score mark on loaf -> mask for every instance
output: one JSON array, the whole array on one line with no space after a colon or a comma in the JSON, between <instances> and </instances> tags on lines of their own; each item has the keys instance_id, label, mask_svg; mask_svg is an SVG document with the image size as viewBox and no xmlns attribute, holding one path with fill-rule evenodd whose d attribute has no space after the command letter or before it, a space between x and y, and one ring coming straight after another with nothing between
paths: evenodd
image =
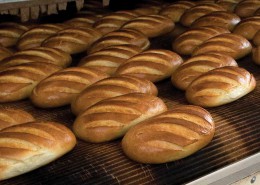
<instances>
[{"instance_id":1,"label":"score mark on loaf","mask_svg":"<svg viewBox=\"0 0 260 185\"><path fill-rule=\"evenodd\" d=\"M179 106L142 122L133 127L127 132L122 141L122 147L125 154L132 160L143 163L156 163L154 164L169 162L177 160L188 156L199 150L209 144L214 135L215 129L214 121L209 112L202 108L197 106L185 105L183 106Z\"/></svg>"}]
</instances>

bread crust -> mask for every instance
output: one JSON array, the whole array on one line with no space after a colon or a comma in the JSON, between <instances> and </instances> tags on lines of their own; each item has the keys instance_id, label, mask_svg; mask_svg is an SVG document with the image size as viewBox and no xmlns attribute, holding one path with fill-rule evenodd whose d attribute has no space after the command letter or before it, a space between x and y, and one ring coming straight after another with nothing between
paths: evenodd
<instances>
[{"instance_id":1,"label":"bread crust","mask_svg":"<svg viewBox=\"0 0 260 185\"><path fill-rule=\"evenodd\" d=\"M178 54L185 55L191 55L195 48L202 44L205 41L215 36L225 33L229 33L231 32L227 29L219 27L213 26L207 26L203 27L193 28L184 32L177 37L173 40L172 45L173 51L177 52Z\"/></svg>"},{"instance_id":2,"label":"bread crust","mask_svg":"<svg viewBox=\"0 0 260 185\"><path fill-rule=\"evenodd\" d=\"M242 18L244 18L248 17L253 16L257 9L260 8L260 1L256 0L244 0L240 2L236 5L234 12L236 13L236 14Z\"/></svg>"},{"instance_id":3,"label":"bread crust","mask_svg":"<svg viewBox=\"0 0 260 185\"><path fill-rule=\"evenodd\" d=\"M209 112L202 108L197 106L186 105L182 105L167 111L157 116L151 118L140 123L133 127L127 132L122 141L122 147L125 154L132 160L143 163L154 163L156 164L174 161L188 156L199 150L209 144L214 135L215 129L214 121Z\"/></svg>"},{"instance_id":4,"label":"bread crust","mask_svg":"<svg viewBox=\"0 0 260 185\"><path fill-rule=\"evenodd\" d=\"M76 139L73 133L66 127L61 124L53 122L30 122L6 128L0 131L0 173L0 180L8 179L28 172L45 165L53 161L73 149L76 143Z\"/></svg>"},{"instance_id":5,"label":"bread crust","mask_svg":"<svg viewBox=\"0 0 260 185\"><path fill-rule=\"evenodd\" d=\"M256 82L254 77L251 73L244 69L239 67L230 66L226 66L212 70L202 75L193 81L189 86L186 91L186 99L192 104L204 107L214 107L226 104L234 101L244 96L254 90L256 86Z\"/></svg>"},{"instance_id":6,"label":"bread crust","mask_svg":"<svg viewBox=\"0 0 260 185\"><path fill-rule=\"evenodd\" d=\"M214 52L228 55L235 59L239 59L243 57L244 57L250 53L252 49L252 45L251 44L248 40L241 36L237 34L231 33L225 33L227 34L222 34L209 39L199 46L193 51L192 56L194 56L205 53Z\"/></svg>"},{"instance_id":7,"label":"bread crust","mask_svg":"<svg viewBox=\"0 0 260 185\"><path fill-rule=\"evenodd\" d=\"M2 62L2 60L13 55L13 52L10 50L2 46L0 46L0 65Z\"/></svg>"},{"instance_id":8,"label":"bread crust","mask_svg":"<svg viewBox=\"0 0 260 185\"><path fill-rule=\"evenodd\" d=\"M205 53L207 54L203 54L192 57L187 60L172 74L171 81L174 86L182 90L186 90L191 83L197 78L201 75L211 70L222 67L227 66L238 66L237 62L231 57L230 56L216 53Z\"/></svg>"},{"instance_id":9,"label":"bread crust","mask_svg":"<svg viewBox=\"0 0 260 185\"><path fill-rule=\"evenodd\" d=\"M67 68L57 72L46 78L39 83L33 90L30 96L30 99L35 106L43 108L49 108L58 107L70 104L75 97L82 91L89 86L94 83L105 78L109 77L108 75L98 70L85 67L70 67L72 68Z\"/></svg>"},{"instance_id":10,"label":"bread crust","mask_svg":"<svg viewBox=\"0 0 260 185\"><path fill-rule=\"evenodd\" d=\"M120 65L115 74L118 75L127 75L134 76L139 78L143 78L149 80L153 82L157 82L165 79L171 76L172 73L181 65L183 61L181 57L176 53L173 52L169 50L159 49L151 49L153 50L148 50L141 53L131 58L121 65Z\"/></svg>"},{"instance_id":11,"label":"bread crust","mask_svg":"<svg viewBox=\"0 0 260 185\"><path fill-rule=\"evenodd\" d=\"M73 102L72 101L71 108L72 112L76 115L78 115L88 108L89 107L102 100L122 95L136 92L143 93L151 94L156 96L158 93L158 91L155 85L151 82L147 80L125 75L121 75L123 76L111 77L98 81L84 90L77 96Z\"/></svg>"},{"instance_id":12,"label":"bread crust","mask_svg":"<svg viewBox=\"0 0 260 185\"><path fill-rule=\"evenodd\" d=\"M109 141L116 139L123 136L130 128L142 121L159 114L167 110L167 108L163 101L159 98L155 96L147 94L139 93L131 93L101 101L85 110L80 116L78 116L73 125L73 130L77 137L85 141L90 142L97 143Z\"/></svg>"},{"instance_id":13,"label":"bread crust","mask_svg":"<svg viewBox=\"0 0 260 185\"><path fill-rule=\"evenodd\" d=\"M252 58L254 63L258 65L260 65L260 46L255 47L257 48L253 48L252 53Z\"/></svg>"},{"instance_id":14,"label":"bread crust","mask_svg":"<svg viewBox=\"0 0 260 185\"><path fill-rule=\"evenodd\" d=\"M168 33L172 31L174 27L174 24L172 20L167 17L159 15L143 15L145 16L140 16L129 21L122 26L122 28L129 29L133 29L138 31L142 33L146 36L150 38L157 37Z\"/></svg>"},{"instance_id":15,"label":"bread crust","mask_svg":"<svg viewBox=\"0 0 260 185\"><path fill-rule=\"evenodd\" d=\"M1 108L0 111L0 131L5 128L16 125L29 122L35 121L34 117L29 113L23 110L19 109L5 108Z\"/></svg>"},{"instance_id":16,"label":"bread crust","mask_svg":"<svg viewBox=\"0 0 260 185\"><path fill-rule=\"evenodd\" d=\"M62 69L62 68L56 65L49 63L38 62L34 62L32 63L22 64L17 66L11 67L8 68L0 72L0 102L9 102L21 100L26 98L29 97L33 89L40 81L53 73L58 71Z\"/></svg>"}]
</instances>

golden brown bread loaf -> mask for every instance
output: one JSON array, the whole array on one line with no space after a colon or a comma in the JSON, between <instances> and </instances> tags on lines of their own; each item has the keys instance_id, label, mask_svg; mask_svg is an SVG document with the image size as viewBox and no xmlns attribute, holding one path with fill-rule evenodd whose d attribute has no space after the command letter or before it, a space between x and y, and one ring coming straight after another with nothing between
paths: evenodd
<instances>
[{"instance_id":1,"label":"golden brown bread loaf","mask_svg":"<svg viewBox=\"0 0 260 185\"><path fill-rule=\"evenodd\" d=\"M234 58L235 59L239 59L245 56L251 52L252 48L252 46L248 40L241 36L236 34L230 33L225 33L227 34L222 34L209 39L195 49L192 54L193 56L206 53L213 52L225 54L230 56Z\"/></svg>"},{"instance_id":2,"label":"golden brown bread loaf","mask_svg":"<svg viewBox=\"0 0 260 185\"><path fill-rule=\"evenodd\" d=\"M35 121L34 117L32 115L25 111L20 109L2 108L0 110L0 130L1 130L8 127L15 125L21 124L23 123Z\"/></svg>"},{"instance_id":3,"label":"golden brown bread loaf","mask_svg":"<svg viewBox=\"0 0 260 185\"><path fill-rule=\"evenodd\" d=\"M233 13L225 11L215 11L217 12L213 12L199 18L197 20L192 23L191 27L195 27L208 26L217 26L225 28L231 31L232 31L237 24L241 21L240 17Z\"/></svg>"},{"instance_id":4,"label":"golden brown bread loaf","mask_svg":"<svg viewBox=\"0 0 260 185\"><path fill-rule=\"evenodd\" d=\"M54 48L40 47L32 49L17 52L13 55L10 57L4 59L0 64L0 69L2 70L12 66L15 66L27 63L39 62L43 62L48 64L49 63L54 64L63 68L67 67L71 64L72 60L71 56L65 52L62 51Z\"/></svg>"},{"instance_id":5,"label":"golden brown bread loaf","mask_svg":"<svg viewBox=\"0 0 260 185\"><path fill-rule=\"evenodd\" d=\"M135 18L139 16L136 13L128 11L117 11L119 12L114 12L104 16L94 23L93 27L102 33L103 35L113 31L115 31L121 28L122 25L130 20L134 19Z\"/></svg>"},{"instance_id":6,"label":"golden brown bread loaf","mask_svg":"<svg viewBox=\"0 0 260 185\"><path fill-rule=\"evenodd\" d=\"M216 0L215 3L221 6L226 10L230 12L234 12L234 10L236 6L241 0Z\"/></svg>"},{"instance_id":7,"label":"golden brown bread loaf","mask_svg":"<svg viewBox=\"0 0 260 185\"><path fill-rule=\"evenodd\" d=\"M258 65L260 65L260 46L255 47L257 48L253 48L252 53L252 58L254 63Z\"/></svg>"},{"instance_id":8,"label":"golden brown bread loaf","mask_svg":"<svg viewBox=\"0 0 260 185\"><path fill-rule=\"evenodd\" d=\"M158 91L155 85L151 82L147 80L134 77L125 75L121 76L115 77L110 77L97 82L87 88L80 93L71 104L71 109L74 114L77 115L81 113L85 110L99 101L118 96L122 95L136 92L149 94L157 96L158 92Z\"/></svg>"},{"instance_id":9,"label":"golden brown bread loaf","mask_svg":"<svg viewBox=\"0 0 260 185\"><path fill-rule=\"evenodd\" d=\"M191 55L195 48L200 45L205 41L215 36L225 33L230 33L228 29L223 28L214 26L207 26L203 27L193 28L184 32L173 40L172 46L173 50L179 54L184 55Z\"/></svg>"},{"instance_id":10,"label":"golden brown bread loaf","mask_svg":"<svg viewBox=\"0 0 260 185\"><path fill-rule=\"evenodd\" d=\"M260 46L260 29L259 29L254 36L253 41L253 42L256 46Z\"/></svg>"},{"instance_id":11,"label":"golden brown bread loaf","mask_svg":"<svg viewBox=\"0 0 260 185\"><path fill-rule=\"evenodd\" d=\"M178 106L159 115L144 121L131 128L125 135L122 141L122 147L125 154L132 160L143 163L154 163L156 164L169 162L184 158L196 152L210 143L215 133L215 125L213 119L208 111L198 106L182 105L183 106Z\"/></svg>"},{"instance_id":12,"label":"golden brown bread loaf","mask_svg":"<svg viewBox=\"0 0 260 185\"><path fill-rule=\"evenodd\" d=\"M253 16L255 12L259 7L260 9L260 1L258 0L244 0L240 2L236 5L234 12L239 16L242 18Z\"/></svg>"},{"instance_id":13,"label":"golden brown bread loaf","mask_svg":"<svg viewBox=\"0 0 260 185\"><path fill-rule=\"evenodd\" d=\"M161 12L160 10L159 15L167 16L168 17L174 22L179 22L181 17L185 11L196 5L196 3L195 2L183 0L184 1L179 1L172 3L169 5L161 9Z\"/></svg>"},{"instance_id":14,"label":"golden brown bread loaf","mask_svg":"<svg viewBox=\"0 0 260 185\"><path fill-rule=\"evenodd\" d=\"M33 104L38 107L45 108L60 107L71 103L72 100L84 89L90 85L100 80L108 77L108 75L98 70L85 67L70 67L72 68L67 68L57 72L46 78L39 83L33 90L30 96L30 98Z\"/></svg>"},{"instance_id":15,"label":"golden brown bread loaf","mask_svg":"<svg viewBox=\"0 0 260 185\"><path fill-rule=\"evenodd\" d=\"M84 141L96 143L104 142L113 140L123 136L130 128L144 120L161 113L167 110L167 107L161 99L155 96L147 94L139 93L131 93L129 94L107 99L96 104L87 109L79 116L78 116L73 125L73 130L76 136Z\"/></svg>"},{"instance_id":16,"label":"golden brown bread loaf","mask_svg":"<svg viewBox=\"0 0 260 185\"><path fill-rule=\"evenodd\" d=\"M155 6L148 6L146 7L138 7L138 8L131 10L134 12L139 15L147 15L158 14L161 9L161 7Z\"/></svg>"},{"instance_id":17,"label":"golden brown bread loaf","mask_svg":"<svg viewBox=\"0 0 260 185\"><path fill-rule=\"evenodd\" d=\"M182 90L186 90L192 81L193 81L201 75L207 72L216 68L227 66L238 66L235 60L231 57L230 56L216 53L205 53L207 54L203 54L192 57L185 61L172 75L171 80L174 86Z\"/></svg>"},{"instance_id":18,"label":"golden brown bread loaf","mask_svg":"<svg viewBox=\"0 0 260 185\"><path fill-rule=\"evenodd\" d=\"M27 26L12 22L5 22L0 24L0 44L5 47L10 47L14 46L17 42L19 38L23 33L29 29Z\"/></svg>"},{"instance_id":19,"label":"golden brown bread loaf","mask_svg":"<svg viewBox=\"0 0 260 185\"><path fill-rule=\"evenodd\" d=\"M2 62L1 61L4 59L13 55L13 52L10 50L0 45L0 46L0 66Z\"/></svg>"},{"instance_id":20,"label":"golden brown bread loaf","mask_svg":"<svg viewBox=\"0 0 260 185\"><path fill-rule=\"evenodd\" d=\"M40 81L53 73L58 71L62 69L62 68L56 65L49 63L38 62L34 62L32 63L23 64L16 66L10 67L0 72L0 102L10 102L24 99L30 96L31 93L33 89Z\"/></svg>"},{"instance_id":21,"label":"golden brown bread loaf","mask_svg":"<svg viewBox=\"0 0 260 185\"><path fill-rule=\"evenodd\" d=\"M257 31L260 30L260 16L253 16L244 19L237 25L233 31L233 33L238 34L244 37L249 40L252 40Z\"/></svg>"},{"instance_id":22,"label":"golden brown bread loaf","mask_svg":"<svg viewBox=\"0 0 260 185\"><path fill-rule=\"evenodd\" d=\"M215 11L225 11L225 9L219 5L211 3L205 3L203 4L199 4L195 6L194 6L186 11L184 13L181 17L180 21L182 25L189 27L190 27L193 22L199 18L205 15Z\"/></svg>"},{"instance_id":23,"label":"golden brown bread loaf","mask_svg":"<svg viewBox=\"0 0 260 185\"><path fill-rule=\"evenodd\" d=\"M64 22L66 24L73 27L81 27L85 28L92 27L95 22L99 20L99 17L92 15L84 15L86 16L81 16L70 19Z\"/></svg>"},{"instance_id":24,"label":"golden brown bread loaf","mask_svg":"<svg viewBox=\"0 0 260 185\"><path fill-rule=\"evenodd\" d=\"M146 79L155 82L165 79L171 76L172 73L181 65L183 61L181 57L177 54L169 50L161 49L151 49L153 50L148 50L141 53L131 58L121 65L120 65L115 73L117 75L128 75Z\"/></svg>"},{"instance_id":25,"label":"golden brown bread loaf","mask_svg":"<svg viewBox=\"0 0 260 185\"><path fill-rule=\"evenodd\" d=\"M71 150L72 150L76 143L76 139L73 133L67 128L61 124L52 122L30 122L6 128L0 131L0 180L6 179L20 175L45 165L55 160Z\"/></svg>"},{"instance_id":26,"label":"golden brown bread loaf","mask_svg":"<svg viewBox=\"0 0 260 185\"><path fill-rule=\"evenodd\" d=\"M172 31L174 27L174 24L170 18L164 16L158 15L143 15L145 16L140 16L129 21L121 27L124 28L129 29L133 29L139 31L149 38L151 38L163 35Z\"/></svg>"},{"instance_id":27,"label":"golden brown bread loaf","mask_svg":"<svg viewBox=\"0 0 260 185\"><path fill-rule=\"evenodd\" d=\"M101 38L102 34L96 30L91 28L70 28L59 31L55 36L50 37L43 42L42 46L59 49L70 54L75 54L80 53L88 49L91 45L93 43L100 38Z\"/></svg>"},{"instance_id":28,"label":"golden brown bread loaf","mask_svg":"<svg viewBox=\"0 0 260 185\"><path fill-rule=\"evenodd\" d=\"M56 34L59 31L63 29L65 29L66 26L62 24L42 24L31 29L22 34L17 43L16 48L19 50L24 50L40 47L43 41L49 37Z\"/></svg>"},{"instance_id":29,"label":"golden brown bread loaf","mask_svg":"<svg viewBox=\"0 0 260 185\"><path fill-rule=\"evenodd\" d=\"M145 36L140 32L135 30L129 29L120 29L120 30L112 32L109 33L104 36L98 40L89 48L88 53L89 54L96 52L110 46L121 45L126 44L130 44L138 46L143 50L145 50L149 48L150 44L150 42L146 36Z\"/></svg>"},{"instance_id":30,"label":"golden brown bread loaf","mask_svg":"<svg viewBox=\"0 0 260 185\"><path fill-rule=\"evenodd\" d=\"M226 104L234 101L244 96L255 89L256 83L254 76L246 70L242 68L231 66L227 66L212 70L200 76L193 81L189 86L186 91L186 97L189 103L197 105L204 107L214 107Z\"/></svg>"},{"instance_id":31,"label":"golden brown bread loaf","mask_svg":"<svg viewBox=\"0 0 260 185\"><path fill-rule=\"evenodd\" d=\"M111 46L96 52L92 54L88 55L80 60L78 66L83 66L101 70L102 71L110 75L113 75L118 67L128 59L141 52L141 48L135 45L131 45L127 44L129 45L119 45Z\"/></svg>"}]
</instances>

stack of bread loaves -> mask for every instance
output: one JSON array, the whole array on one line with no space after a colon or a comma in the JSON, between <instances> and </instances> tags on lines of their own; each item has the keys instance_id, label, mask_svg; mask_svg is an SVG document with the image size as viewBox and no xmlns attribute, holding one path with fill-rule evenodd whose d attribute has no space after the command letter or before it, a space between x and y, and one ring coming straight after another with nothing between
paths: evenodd
<instances>
[{"instance_id":1,"label":"stack of bread loaves","mask_svg":"<svg viewBox=\"0 0 260 185\"><path fill-rule=\"evenodd\" d=\"M214 136L215 126L213 119L209 112L201 107L215 107L232 102L251 92L257 86L253 75L245 69L239 67L239 60L253 52L253 60L260 65L260 19L258 14L259 0L218 0L208 0L192 1L186 0L166 4L159 6L151 1L149 7L141 3L133 10L124 10L97 15L81 12L80 16L59 23L37 24L30 26L14 23L0 23L0 102L11 102L29 98L34 106L42 108L54 108L68 105L76 118L72 127L73 131L78 138L88 142L97 143L111 141L122 137L122 150L130 159L143 163L162 163L174 161L188 156L208 145ZM76 145L76 138L71 131L60 123L36 121L31 115L21 110L0 109L0 181L35 169L52 161L71 150ZM170 109L158 95L157 83L170 79L175 87L185 91L187 101L193 105L180 105ZM166 48L151 47L154 40L163 37L171 38L172 49ZM179 36L171 37L173 32Z\"/></svg>"}]
</instances>

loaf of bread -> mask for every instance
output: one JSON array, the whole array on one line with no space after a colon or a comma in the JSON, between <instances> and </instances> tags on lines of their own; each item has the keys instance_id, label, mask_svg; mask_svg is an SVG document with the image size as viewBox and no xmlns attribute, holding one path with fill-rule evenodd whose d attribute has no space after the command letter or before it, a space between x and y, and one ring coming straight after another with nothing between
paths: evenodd
<instances>
[{"instance_id":1,"label":"loaf of bread","mask_svg":"<svg viewBox=\"0 0 260 185\"><path fill-rule=\"evenodd\" d=\"M86 16L81 16L70 19L64 22L64 23L68 25L76 28L81 27L85 28L92 27L94 23L100 19L98 16L90 15L84 15Z\"/></svg>"},{"instance_id":2,"label":"loaf of bread","mask_svg":"<svg viewBox=\"0 0 260 185\"><path fill-rule=\"evenodd\" d=\"M101 32L102 34L106 34L110 32L115 31L121 28L122 25L127 22L139 16L135 13L130 11L117 11L119 12L114 12L104 16L94 23L93 27Z\"/></svg>"},{"instance_id":3,"label":"loaf of bread","mask_svg":"<svg viewBox=\"0 0 260 185\"><path fill-rule=\"evenodd\" d=\"M257 46L260 46L260 28L256 33L253 39L253 43Z\"/></svg>"},{"instance_id":4,"label":"loaf of bread","mask_svg":"<svg viewBox=\"0 0 260 185\"><path fill-rule=\"evenodd\" d=\"M141 53L131 58L121 65L120 65L115 73L117 75L127 75L134 76L139 78L143 78L149 80L153 82L157 82L165 79L171 76L172 73L181 65L183 61L181 57L177 54L169 50L161 49L151 49L153 50L148 50Z\"/></svg>"},{"instance_id":5,"label":"loaf of bread","mask_svg":"<svg viewBox=\"0 0 260 185\"><path fill-rule=\"evenodd\" d=\"M225 11L225 9L219 5L211 3L206 3L204 4L199 4L190 8L191 9L186 10L183 15L182 15L180 20L181 24L185 26L190 27L193 22L199 18L212 12L217 11Z\"/></svg>"},{"instance_id":6,"label":"loaf of bread","mask_svg":"<svg viewBox=\"0 0 260 185\"><path fill-rule=\"evenodd\" d=\"M140 7L136 8L133 10L132 11L139 15L147 15L158 14L161 9L160 7L156 6L148 6L146 7Z\"/></svg>"},{"instance_id":7,"label":"loaf of bread","mask_svg":"<svg viewBox=\"0 0 260 185\"><path fill-rule=\"evenodd\" d=\"M70 104L73 99L84 89L90 85L100 80L108 77L108 75L98 70L85 67L70 67L72 68L67 68L57 72L46 78L39 83L33 90L30 96L31 101L35 106L43 108L47 108L58 107Z\"/></svg>"},{"instance_id":8,"label":"loaf of bread","mask_svg":"<svg viewBox=\"0 0 260 185\"><path fill-rule=\"evenodd\" d=\"M191 55L195 48L200 45L205 41L215 36L225 33L230 33L228 29L223 28L214 26L207 26L203 27L200 27L191 29L186 31L174 39L172 45L173 51L177 52L178 54L185 55Z\"/></svg>"},{"instance_id":9,"label":"loaf of bread","mask_svg":"<svg viewBox=\"0 0 260 185\"><path fill-rule=\"evenodd\" d=\"M230 56L234 58L235 59L239 59L245 56L251 52L252 48L252 46L248 40L241 36L236 34L230 33L225 33L227 34L222 34L209 39L195 49L192 54L193 56L197 55L211 52L215 52L225 54Z\"/></svg>"},{"instance_id":10,"label":"loaf of bread","mask_svg":"<svg viewBox=\"0 0 260 185\"><path fill-rule=\"evenodd\" d=\"M169 5L161 9L161 12L160 10L159 15L167 16L168 17L174 22L179 22L181 17L185 11L196 5L196 3L191 1L183 0L184 1L179 1L172 3Z\"/></svg>"},{"instance_id":11,"label":"loaf of bread","mask_svg":"<svg viewBox=\"0 0 260 185\"><path fill-rule=\"evenodd\" d=\"M34 62L32 63L23 64L16 66L10 67L0 72L0 102L9 102L21 100L26 98L29 97L33 89L40 81L53 73L58 71L62 69L62 68L56 65L49 63L38 62Z\"/></svg>"},{"instance_id":12,"label":"loaf of bread","mask_svg":"<svg viewBox=\"0 0 260 185\"><path fill-rule=\"evenodd\" d=\"M10 47L14 46L17 42L20 36L30 28L24 25L12 22L5 22L0 24L0 44L5 47Z\"/></svg>"},{"instance_id":13,"label":"loaf of bread","mask_svg":"<svg viewBox=\"0 0 260 185\"><path fill-rule=\"evenodd\" d=\"M253 48L252 53L252 58L254 63L258 65L260 65L260 46L255 47L257 48Z\"/></svg>"},{"instance_id":14,"label":"loaf of bread","mask_svg":"<svg viewBox=\"0 0 260 185\"><path fill-rule=\"evenodd\" d=\"M10 57L4 59L0 64L0 69L2 70L12 66L15 66L27 63L40 62L44 62L47 66L48 64L49 63L54 64L63 68L67 67L71 64L72 60L71 56L65 52L62 51L57 49L44 47L39 47L37 48L31 49L17 52L13 55Z\"/></svg>"},{"instance_id":15,"label":"loaf of bread","mask_svg":"<svg viewBox=\"0 0 260 185\"><path fill-rule=\"evenodd\" d=\"M158 91L155 85L151 82L147 80L125 75L121 75L123 76L114 77L110 77L97 82L90 86L84 90L72 101L71 108L72 112L76 115L78 115L91 106L102 100L122 95L136 92L149 94L157 96L158 92Z\"/></svg>"},{"instance_id":16,"label":"loaf of bread","mask_svg":"<svg viewBox=\"0 0 260 185\"><path fill-rule=\"evenodd\" d=\"M196 152L210 143L215 133L215 125L210 113L201 107L189 105L181 105L183 106L178 106L159 115L144 121L131 128L125 135L122 141L122 147L125 154L132 160L143 163L154 163L156 164L169 162L184 158Z\"/></svg>"},{"instance_id":17,"label":"loaf of bread","mask_svg":"<svg viewBox=\"0 0 260 185\"><path fill-rule=\"evenodd\" d=\"M13 55L13 52L10 50L0 45L0 66L1 64L3 59L4 59Z\"/></svg>"},{"instance_id":18,"label":"loaf of bread","mask_svg":"<svg viewBox=\"0 0 260 185\"><path fill-rule=\"evenodd\" d=\"M234 101L244 96L255 89L256 83L254 76L246 70L242 68L231 66L227 66L212 70L200 76L193 81L189 86L186 91L186 97L188 101L192 104L197 105L204 107L214 107L226 104Z\"/></svg>"},{"instance_id":19,"label":"loaf of bread","mask_svg":"<svg viewBox=\"0 0 260 185\"><path fill-rule=\"evenodd\" d=\"M243 18L249 17L254 15L255 11L259 8L260 8L260 1L258 0L244 0L240 2L236 5L234 12L240 17Z\"/></svg>"},{"instance_id":20,"label":"loaf of bread","mask_svg":"<svg viewBox=\"0 0 260 185\"><path fill-rule=\"evenodd\" d=\"M70 54L75 54L80 53L88 49L92 44L93 43L100 38L101 38L102 34L98 31L94 29L90 28L69 28L60 31L55 35L51 37L50 37L43 42L42 46L59 49Z\"/></svg>"},{"instance_id":21,"label":"loaf of bread","mask_svg":"<svg viewBox=\"0 0 260 185\"><path fill-rule=\"evenodd\" d=\"M238 34L244 37L249 40L252 40L257 31L260 30L260 15L258 16L254 16L243 19L235 28L233 31L233 33Z\"/></svg>"},{"instance_id":22,"label":"loaf of bread","mask_svg":"<svg viewBox=\"0 0 260 185\"><path fill-rule=\"evenodd\" d=\"M146 36L145 36L140 32L135 30L129 29L120 29L120 30L112 32L109 33L104 36L98 40L89 48L88 53L89 54L96 52L105 48L111 46L119 45L130 44L138 46L143 50L145 50L149 48L150 44L150 42Z\"/></svg>"},{"instance_id":23,"label":"loaf of bread","mask_svg":"<svg viewBox=\"0 0 260 185\"><path fill-rule=\"evenodd\" d=\"M225 11L215 11L217 12L213 12L199 18L195 21L192 23L191 27L195 27L194 28L198 27L207 26L217 26L225 28L231 31L232 31L237 24L241 21L240 17L233 13Z\"/></svg>"},{"instance_id":24,"label":"loaf of bread","mask_svg":"<svg viewBox=\"0 0 260 185\"><path fill-rule=\"evenodd\" d=\"M151 38L163 35L172 31L174 27L174 23L173 22L170 18L160 15L143 15L145 16L140 16L129 21L121 27L124 28L129 29L133 29L138 31L142 33L146 36L150 38Z\"/></svg>"},{"instance_id":25,"label":"loaf of bread","mask_svg":"<svg viewBox=\"0 0 260 185\"><path fill-rule=\"evenodd\" d=\"M78 116L73 125L73 130L76 136L84 141L96 143L104 142L113 140L123 136L130 128L144 120L159 114L167 110L167 107L161 99L155 96L147 94L139 93L132 93L107 99L103 101L99 102L87 109L79 116Z\"/></svg>"},{"instance_id":26,"label":"loaf of bread","mask_svg":"<svg viewBox=\"0 0 260 185\"><path fill-rule=\"evenodd\" d=\"M29 113L25 111L20 109L4 108L0 108L0 130L11 126L20 124L30 122L35 121L34 117Z\"/></svg>"},{"instance_id":27,"label":"loaf of bread","mask_svg":"<svg viewBox=\"0 0 260 185\"><path fill-rule=\"evenodd\" d=\"M216 0L215 3L221 6L226 10L229 12L234 12L234 10L236 6L241 0Z\"/></svg>"},{"instance_id":28,"label":"loaf of bread","mask_svg":"<svg viewBox=\"0 0 260 185\"><path fill-rule=\"evenodd\" d=\"M171 80L174 86L182 90L186 90L191 83L193 81L201 75L207 72L216 68L218 68L226 66L238 66L236 61L231 57L227 55L215 53L205 53L207 54L203 54L192 57L185 61L172 75Z\"/></svg>"},{"instance_id":29,"label":"loaf of bread","mask_svg":"<svg viewBox=\"0 0 260 185\"><path fill-rule=\"evenodd\" d=\"M22 34L17 43L16 48L19 50L24 50L40 47L43 41L47 39L47 38L56 34L57 32L66 28L66 26L62 24L42 24L31 29Z\"/></svg>"},{"instance_id":30,"label":"loaf of bread","mask_svg":"<svg viewBox=\"0 0 260 185\"><path fill-rule=\"evenodd\" d=\"M142 50L141 48L135 45L131 45L127 44L129 45L117 45L108 47L102 50L96 52L92 54L88 55L80 60L78 66L84 66L96 69L98 69L110 75L113 75L119 66L125 62L128 59L141 52Z\"/></svg>"},{"instance_id":31,"label":"loaf of bread","mask_svg":"<svg viewBox=\"0 0 260 185\"><path fill-rule=\"evenodd\" d=\"M55 160L71 150L72 150L76 143L76 139L73 133L67 128L61 124L52 122L31 122L9 127L0 131L0 173L0 180L2 180L17 176L33 170L45 165Z\"/></svg>"}]
</instances>

